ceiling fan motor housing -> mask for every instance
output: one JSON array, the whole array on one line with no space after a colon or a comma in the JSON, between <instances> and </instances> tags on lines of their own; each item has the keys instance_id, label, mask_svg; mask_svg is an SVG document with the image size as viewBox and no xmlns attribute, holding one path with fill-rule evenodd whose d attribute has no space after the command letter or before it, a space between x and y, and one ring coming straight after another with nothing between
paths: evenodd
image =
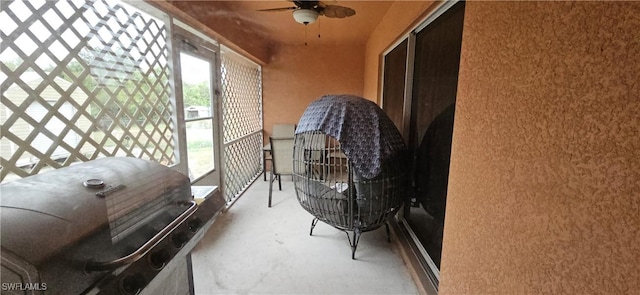
<instances>
[{"instance_id":1,"label":"ceiling fan motor housing","mask_svg":"<svg viewBox=\"0 0 640 295\"><path fill-rule=\"evenodd\" d=\"M300 0L292 2L297 6L293 7L285 7L265 9L261 9L258 11L270 11L274 12L281 11L288 11L293 10L293 16L296 22L307 25L315 22L320 15L331 18L343 18L355 15L355 9L337 5L328 5L321 1L314 1Z\"/></svg>"},{"instance_id":2,"label":"ceiling fan motor housing","mask_svg":"<svg viewBox=\"0 0 640 295\"><path fill-rule=\"evenodd\" d=\"M293 16L296 21L296 22L307 25L308 24L314 23L317 19L319 15L320 14L316 11L311 9L299 9L293 11Z\"/></svg>"}]
</instances>

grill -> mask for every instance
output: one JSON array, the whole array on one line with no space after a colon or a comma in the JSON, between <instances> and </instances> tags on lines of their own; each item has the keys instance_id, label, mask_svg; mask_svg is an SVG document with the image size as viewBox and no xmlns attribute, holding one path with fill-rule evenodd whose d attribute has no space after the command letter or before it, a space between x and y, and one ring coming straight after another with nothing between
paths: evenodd
<instances>
[{"instance_id":1,"label":"grill","mask_svg":"<svg viewBox=\"0 0 640 295\"><path fill-rule=\"evenodd\" d=\"M213 221L214 217L224 206L224 200L216 187L191 187L188 177L160 164L139 159L114 157L95 160L59 169L0 185L1 199L0 213L2 226L1 238L2 294L187 294L193 291L190 252Z\"/></svg>"}]
</instances>

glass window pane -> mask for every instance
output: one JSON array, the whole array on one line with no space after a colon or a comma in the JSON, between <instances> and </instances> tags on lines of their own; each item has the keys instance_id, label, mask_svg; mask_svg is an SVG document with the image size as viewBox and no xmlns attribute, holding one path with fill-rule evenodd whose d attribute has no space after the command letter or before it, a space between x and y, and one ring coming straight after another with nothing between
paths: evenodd
<instances>
[{"instance_id":1,"label":"glass window pane","mask_svg":"<svg viewBox=\"0 0 640 295\"><path fill-rule=\"evenodd\" d=\"M437 268L440 269L448 180L456 96L464 14L464 2L459 2L431 23L416 35L415 59L414 63L412 112L411 117L410 148L413 152L416 191L409 208L409 214L405 216L409 224Z\"/></svg>"},{"instance_id":2,"label":"glass window pane","mask_svg":"<svg viewBox=\"0 0 640 295\"><path fill-rule=\"evenodd\" d=\"M212 117L211 104L211 64L206 60L183 53L180 56L182 80L182 84L185 112L185 116L186 120L209 117Z\"/></svg>"},{"instance_id":3,"label":"glass window pane","mask_svg":"<svg viewBox=\"0 0 640 295\"><path fill-rule=\"evenodd\" d=\"M406 65L408 41L406 39L384 57L384 85L382 102L384 111L391 119L399 130L403 133L404 90L405 92Z\"/></svg>"},{"instance_id":4,"label":"glass window pane","mask_svg":"<svg viewBox=\"0 0 640 295\"><path fill-rule=\"evenodd\" d=\"M201 120L186 122L186 132L189 175L192 181L202 176L215 168L214 161L213 127L211 118L205 120Z\"/></svg>"}]
</instances>

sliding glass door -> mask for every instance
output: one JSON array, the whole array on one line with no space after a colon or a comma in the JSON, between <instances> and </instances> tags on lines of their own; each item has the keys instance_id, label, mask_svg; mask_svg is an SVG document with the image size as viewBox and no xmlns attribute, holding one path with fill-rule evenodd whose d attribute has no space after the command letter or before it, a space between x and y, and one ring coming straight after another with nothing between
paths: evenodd
<instances>
[{"instance_id":1,"label":"sliding glass door","mask_svg":"<svg viewBox=\"0 0 640 295\"><path fill-rule=\"evenodd\" d=\"M437 284L439 280L443 231L446 213L447 190L459 65L465 2L451 3L445 2L420 26L394 48L385 56L383 90L383 107L402 132L409 147L412 159L413 194L407 198L404 210L400 220L410 234L425 269L429 272L428 276Z\"/></svg>"},{"instance_id":2,"label":"sliding glass door","mask_svg":"<svg viewBox=\"0 0 640 295\"><path fill-rule=\"evenodd\" d=\"M416 34L415 58L414 65L409 142L413 157L415 181L415 198L411 200L409 214L404 216L438 269L440 268L443 229L445 216L449 166L456 96L464 11L464 2L460 2Z\"/></svg>"}]
</instances>

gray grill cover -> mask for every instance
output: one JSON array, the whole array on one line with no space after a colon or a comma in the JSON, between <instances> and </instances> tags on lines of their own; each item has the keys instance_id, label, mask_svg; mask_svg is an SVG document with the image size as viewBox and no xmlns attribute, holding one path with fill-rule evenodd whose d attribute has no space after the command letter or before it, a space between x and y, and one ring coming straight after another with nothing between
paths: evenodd
<instances>
[{"instance_id":1,"label":"gray grill cover","mask_svg":"<svg viewBox=\"0 0 640 295\"><path fill-rule=\"evenodd\" d=\"M406 147L401 135L393 123L383 111L383 110L374 103L361 97L350 95L326 95L311 103L302 115L296 130L296 134L313 131L320 131L337 139L342 150L351 162L352 168L361 176L368 179L373 179L381 174L383 165L387 161L405 161Z\"/></svg>"}]
</instances>

